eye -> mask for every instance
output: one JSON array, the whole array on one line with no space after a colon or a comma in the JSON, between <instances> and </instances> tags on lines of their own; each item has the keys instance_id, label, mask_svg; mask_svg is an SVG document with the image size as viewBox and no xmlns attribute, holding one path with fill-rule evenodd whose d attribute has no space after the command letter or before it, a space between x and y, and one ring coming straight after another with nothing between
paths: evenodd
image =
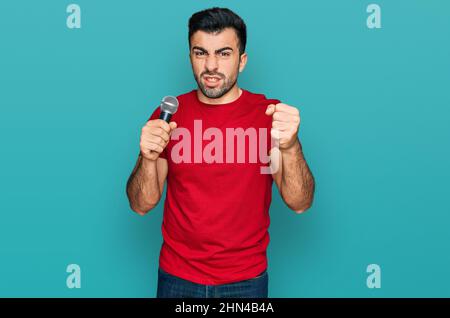
<instances>
[{"instance_id":1,"label":"eye","mask_svg":"<svg viewBox=\"0 0 450 318\"><path fill-rule=\"evenodd\" d=\"M200 56L204 56L205 54L205 52L201 51L194 51L194 55L200 57Z\"/></svg>"},{"instance_id":2,"label":"eye","mask_svg":"<svg viewBox=\"0 0 450 318\"><path fill-rule=\"evenodd\" d=\"M227 51L222 51L221 53L220 51L220 56L223 57L229 57L231 54L231 52Z\"/></svg>"}]
</instances>

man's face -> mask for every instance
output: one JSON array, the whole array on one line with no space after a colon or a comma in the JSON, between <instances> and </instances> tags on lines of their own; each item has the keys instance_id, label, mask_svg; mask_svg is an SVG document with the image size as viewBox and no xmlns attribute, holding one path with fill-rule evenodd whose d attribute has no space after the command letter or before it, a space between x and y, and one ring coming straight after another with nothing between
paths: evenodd
<instances>
[{"instance_id":1,"label":"man's face","mask_svg":"<svg viewBox=\"0 0 450 318\"><path fill-rule=\"evenodd\" d=\"M203 31L198 31L193 34L190 40L191 47L190 54L190 58L195 78L199 87L204 95L209 98L220 98L233 88L237 80L238 73L244 69L247 58L246 52L240 56L239 51L239 41L234 29L230 28L226 28L219 33L207 33Z\"/></svg>"}]
</instances>

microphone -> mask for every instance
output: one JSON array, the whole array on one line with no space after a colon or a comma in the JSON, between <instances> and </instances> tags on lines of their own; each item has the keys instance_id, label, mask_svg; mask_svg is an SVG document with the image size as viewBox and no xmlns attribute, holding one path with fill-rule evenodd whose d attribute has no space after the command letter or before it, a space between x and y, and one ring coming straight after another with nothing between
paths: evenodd
<instances>
[{"instance_id":1,"label":"microphone","mask_svg":"<svg viewBox=\"0 0 450 318\"><path fill-rule=\"evenodd\" d=\"M172 96L165 96L162 100L160 107L161 111L160 116L159 118L169 123L170 119L171 119L172 115L176 113L179 104L177 98Z\"/></svg>"}]
</instances>

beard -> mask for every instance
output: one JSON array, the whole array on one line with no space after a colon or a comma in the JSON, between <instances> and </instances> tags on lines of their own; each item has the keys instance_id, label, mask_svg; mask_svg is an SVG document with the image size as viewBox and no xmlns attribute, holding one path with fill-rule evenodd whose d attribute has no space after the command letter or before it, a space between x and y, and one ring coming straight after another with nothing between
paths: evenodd
<instances>
[{"instance_id":1,"label":"beard","mask_svg":"<svg viewBox=\"0 0 450 318\"><path fill-rule=\"evenodd\" d=\"M196 81L200 89L205 96L212 99L216 99L222 97L232 89L236 84L238 76L238 71L235 76L228 78L222 73L212 73L207 71L201 73L200 76L194 75ZM208 87L202 83L202 79L204 75L209 76L215 76L220 77L223 82L222 86L211 88Z\"/></svg>"}]
</instances>

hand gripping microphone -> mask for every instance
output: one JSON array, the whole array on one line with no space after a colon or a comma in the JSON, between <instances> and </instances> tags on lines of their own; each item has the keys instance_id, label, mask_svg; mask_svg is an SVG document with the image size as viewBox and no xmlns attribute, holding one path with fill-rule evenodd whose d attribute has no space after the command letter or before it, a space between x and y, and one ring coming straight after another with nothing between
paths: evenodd
<instances>
[{"instance_id":1,"label":"hand gripping microphone","mask_svg":"<svg viewBox=\"0 0 450 318\"><path fill-rule=\"evenodd\" d=\"M172 116L177 111L179 103L178 102L177 98L172 96L165 96L162 100L162 101L160 105L161 111L160 116L159 118L169 123Z\"/></svg>"}]
</instances>

